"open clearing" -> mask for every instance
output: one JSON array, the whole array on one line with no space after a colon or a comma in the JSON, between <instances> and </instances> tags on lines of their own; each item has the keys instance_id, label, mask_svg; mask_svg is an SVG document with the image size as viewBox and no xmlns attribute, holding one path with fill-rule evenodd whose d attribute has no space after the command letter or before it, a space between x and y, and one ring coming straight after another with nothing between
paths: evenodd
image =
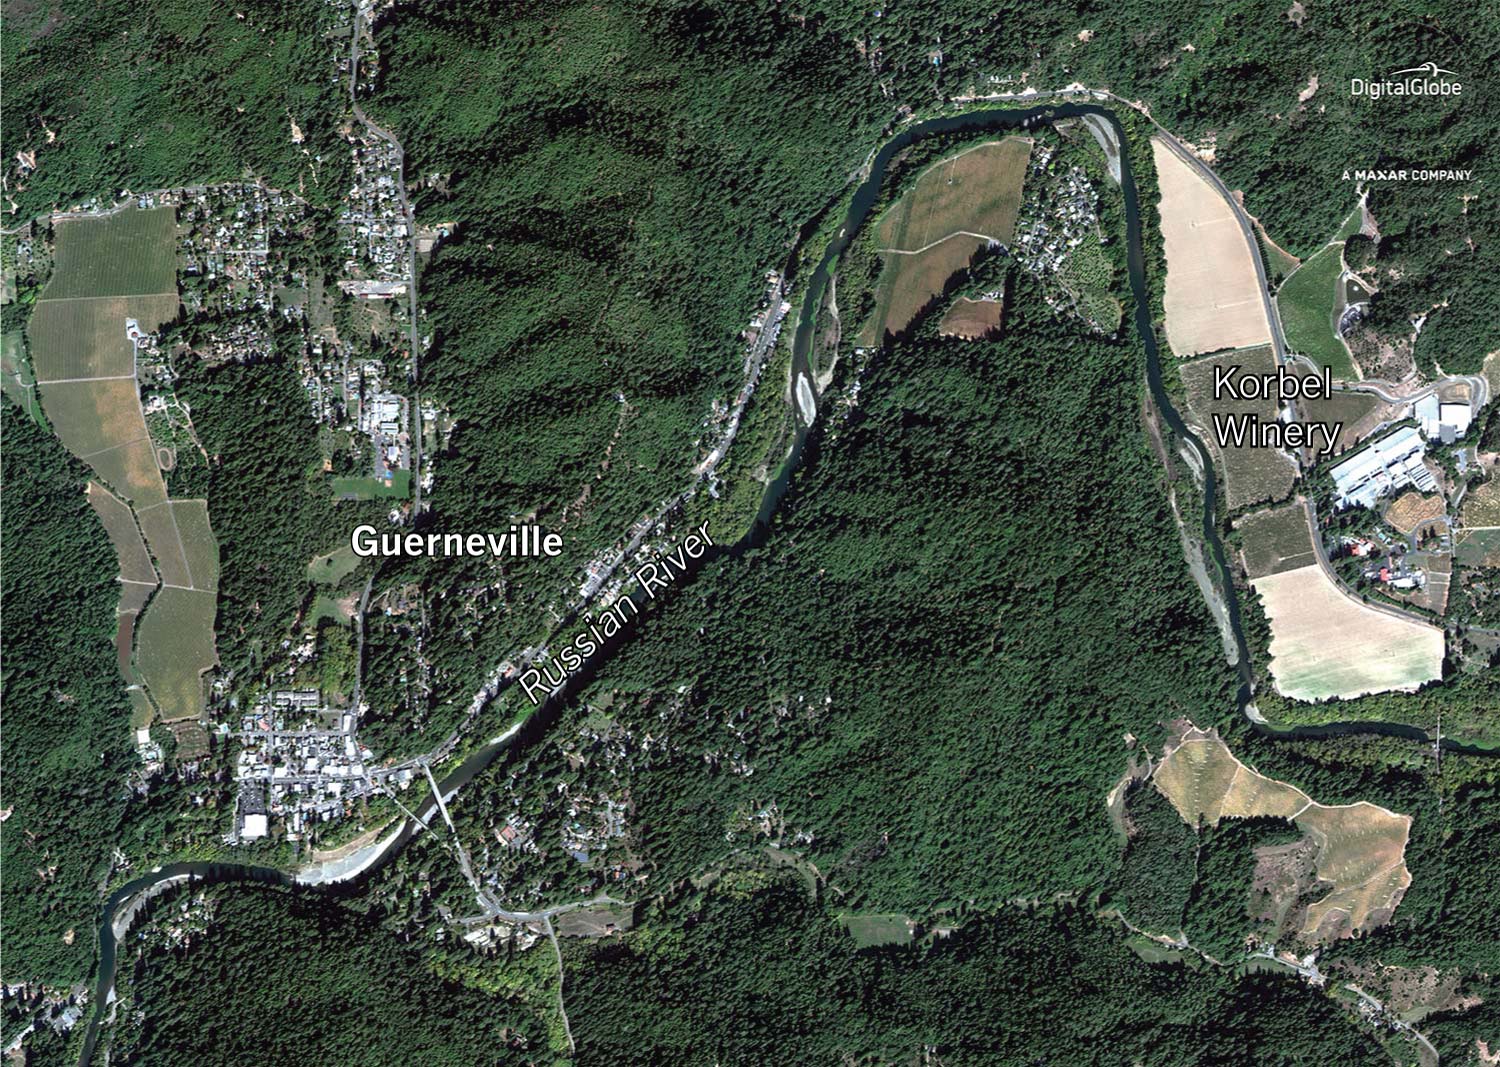
<instances>
[{"instance_id":1,"label":"open clearing","mask_svg":"<svg viewBox=\"0 0 1500 1067\"><path fill-rule=\"evenodd\" d=\"M108 487L137 506L147 506L166 500L166 488L149 441L134 379L117 379L42 385L42 406L64 446L88 463Z\"/></svg>"},{"instance_id":2,"label":"open clearing","mask_svg":"<svg viewBox=\"0 0 1500 1067\"><path fill-rule=\"evenodd\" d=\"M315 584L337 585L357 568L361 559L355 554L351 545L346 542L341 544L329 553L314 558L309 564L307 570L308 579Z\"/></svg>"},{"instance_id":3,"label":"open clearing","mask_svg":"<svg viewBox=\"0 0 1500 1067\"><path fill-rule=\"evenodd\" d=\"M1379 400L1373 393L1350 391L1336 391L1330 397L1298 400L1299 413L1305 421L1342 425L1334 445L1336 454L1351 448L1374 432L1383 423L1399 417L1399 408Z\"/></svg>"},{"instance_id":4,"label":"open clearing","mask_svg":"<svg viewBox=\"0 0 1500 1067\"><path fill-rule=\"evenodd\" d=\"M1333 806L1318 804L1296 787L1261 775L1238 761L1215 731L1201 731L1189 724L1179 743L1166 754L1153 773L1153 783L1189 825L1216 824L1224 818L1280 817L1293 822L1314 846L1317 881L1331 886L1326 895L1308 904L1300 929L1301 936L1314 941L1329 941L1369 930L1388 921L1412 879L1403 859L1412 819L1366 802Z\"/></svg>"},{"instance_id":5,"label":"open clearing","mask_svg":"<svg viewBox=\"0 0 1500 1067\"><path fill-rule=\"evenodd\" d=\"M901 914L846 914L839 917L839 921L853 938L857 948L867 948L893 944L906 945L911 943L913 936L913 926L910 919Z\"/></svg>"},{"instance_id":6,"label":"open clearing","mask_svg":"<svg viewBox=\"0 0 1500 1067\"><path fill-rule=\"evenodd\" d=\"M929 167L877 223L875 235L884 263L876 294L876 309L860 335L859 344L873 345L889 334L900 334L988 244L1010 242L1019 211L1032 141L1012 136L960 152Z\"/></svg>"},{"instance_id":7,"label":"open clearing","mask_svg":"<svg viewBox=\"0 0 1500 1067\"><path fill-rule=\"evenodd\" d=\"M170 503L194 589L217 591L219 568L218 547L210 525L207 504L205 500L177 500Z\"/></svg>"},{"instance_id":8,"label":"open clearing","mask_svg":"<svg viewBox=\"0 0 1500 1067\"><path fill-rule=\"evenodd\" d=\"M1303 506L1296 502L1276 508L1264 509L1246 516L1235 524L1242 537L1241 559L1247 575L1252 579L1302 568L1315 563L1317 558L1311 541Z\"/></svg>"},{"instance_id":9,"label":"open clearing","mask_svg":"<svg viewBox=\"0 0 1500 1067\"><path fill-rule=\"evenodd\" d=\"M144 680L161 711L164 722L198 717L204 709L201 675L216 663L213 629L217 597L211 592L163 587L145 610L138 628L136 663Z\"/></svg>"},{"instance_id":10,"label":"open clearing","mask_svg":"<svg viewBox=\"0 0 1500 1067\"><path fill-rule=\"evenodd\" d=\"M1309 701L1342 698L1395 690L1408 691L1441 677L1445 647L1442 629L1399 617L1356 602L1338 588L1319 564L1253 578L1252 584L1261 600L1271 628L1270 669L1278 691L1289 698Z\"/></svg>"},{"instance_id":11,"label":"open clearing","mask_svg":"<svg viewBox=\"0 0 1500 1067\"><path fill-rule=\"evenodd\" d=\"M1283 282L1276 294L1276 307L1282 323L1288 348L1292 351L1309 357L1320 367L1330 367L1335 379L1352 380L1358 377L1348 352L1335 331L1334 311L1337 300L1336 290L1342 270L1342 244L1329 244L1309 259Z\"/></svg>"},{"instance_id":12,"label":"open clearing","mask_svg":"<svg viewBox=\"0 0 1500 1067\"><path fill-rule=\"evenodd\" d=\"M558 936L587 937L602 937L630 930L635 924L635 906L630 904L618 905L602 904L568 911L556 917L555 926Z\"/></svg>"},{"instance_id":13,"label":"open clearing","mask_svg":"<svg viewBox=\"0 0 1500 1067\"><path fill-rule=\"evenodd\" d=\"M953 304L940 321L939 332L944 336L970 340L978 340L998 334L1002 325L1003 305L1002 301L986 300L972 300L962 296Z\"/></svg>"},{"instance_id":14,"label":"open clearing","mask_svg":"<svg viewBox=\"0 0 1500 1067\"><path fill-rule=\"evenodd\" d=\"M149 507L139 509L137 513L141 528L160 569L162 582L168 586L190 588L194 586L191 570L188 565L184 542L174 518L172 503L163 502Z\"/></svg>"},{"instance_id":15,"label":"open clearing","mask_svg":"<svg viewBox=\"0 0 1500 1067\"><path fill-rule=\"evenodd\" d=\"M1446 514L1446 503L1440 495L1425 496L1414 490L1408 490L1389 505L1383 514L1385 522L1404 535L1409 535L1420 526Z\"/></svg>"},{"instance_id":16,"label":"open clearing","mask_svg":"<svg viewBox=\"0 0 1500 1067\"><path fill-rule=\"evenodd\" d=\"M1462 504L1462 517L1463 525L1468 528L1500 528L1500 477L1493 478L1468 490Z\"/></svg>"},{"instance_id":17,"label":"open clearing","mask_svg":"<svg viewBox=\"0 0 1500 1067\"><path fill-rule=\"evenodd\" d=\"M1162 200L1160 206L1167 267L1165 298L1165 328L1173 354L1185 356L1270 343L1270 330L1255 267L1255 249L1247 243L1229 203L1187 163L1158 138L1151 140Z\"/></svg>"},{"instance_id":18,"label":"open clearing","mask_svg":"<svg viewBox=\"0 0 1500 1067\"><path fill-rule=\"evenodd\" d=\"M1178 364L1194 419L1224 476L1225 499L1229 507L1235 509L1282 498L1290 491L1298 473L1292 456L1280 450L1246 445L1221 447L1213 420L1214 415L1253 413L1264 422L1275 421L1278 405L1275 399L1238 400L1228 395L1215 400L1212 387L1216 369L1241 367L1240 374L1229 373L1236 382L1240 376L1274 374L1276 370L1274 354L1269 345L1240 352L1234 352Z\"/></svg>"},{"instance_id":19,"label":"open clearing","mask_svg":"<svg viewBox=\"0 0 1500 1067\"><path fill-rule=\"evenodd\" d=\"M176 289L176 213L173 207L141 210L131 207L107 216L58 221L55 226L56 244L53 276L42 293L44 299L174 293Z\"/></svg>"},{"instance_id":20,"label":"open clearing","mask_svg":"<svg viewBox=\"0 0 1500 1067\"><path fill-rule=\"evenodd\" d=\"M1500 566L1500 529L1463 529L1455 538L1454 560L1461 566L1476 567L1487 567Z\"/></svg>"},{"instance_id":21,"label":"open clearing","mask_svg":"<svg viewBox=\"0 0 1500 1067\"><path fill-rule=\"evenodd\" d=\"M99 517L115 550L119 564L119 576L125 581L156 584L157 576L130 508L97 482L90 481L86 490L89 503Z\"/></svg>"}]
</instances>

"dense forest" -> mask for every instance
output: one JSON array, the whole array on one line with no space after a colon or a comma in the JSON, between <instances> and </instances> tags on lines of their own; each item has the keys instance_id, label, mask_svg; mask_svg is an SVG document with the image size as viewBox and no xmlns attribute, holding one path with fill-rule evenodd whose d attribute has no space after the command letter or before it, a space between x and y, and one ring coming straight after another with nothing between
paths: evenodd
<instances>
[{"instance_id":1,"label":"dense forest","mask_svg":"<svg viewBox=\"0 0 1500 1067\"><path fill-rule=\"evenodd\" d=\"M5 716L3 767L5 818L2 861L7 981L44 979L60 984L83 979L90 973L100 886L109 873L111 848L125 820L128 802L125 778L137 758L129 745L129 708L119 680L114 645L118 566L105 532L83 494L90 472L8 400L0 404L5 505L3 515L4 670L1 695Z\"/></svg>"},{"instance_id":2,"label":"dense forest","mask_svg":"<svg viewBox=\"0 0 1500 1067\"><path fill-rule=\"evenodd\" d=\"M1188 967L1183 959L1151 965L1129 952L1116 934L1085 913L1061 906L970 917L959 929L911 945L857 951L848 933L789 884L727 882L647 931L603 944L571 947L565 981L581 1060L607 1064L704 1064L898 1062L924 1055L945 1063L1218 1065L1390 1064L1385 1052L1338 1007L1285 978Z\"/></svg>"},{"instance_id":3,"label":"dense forest","mask_svg":"<svg viewBox=\"0 0 1500 1067\"><path fill-rule=\"evenodd\" d=\"M546 1020L517 997L437 975L430 951L384 932L373 917L339 904L261 888L212 889L201 934L166 940L160 931L182 930L192 922L179 916L180 892L157 905L158 930L136 963L128 994L142 1021L120 1028L111 1062L169 1067L240 1063L327 1065L503 1065L546 1062Z\"/></svg>"}]
</instances>

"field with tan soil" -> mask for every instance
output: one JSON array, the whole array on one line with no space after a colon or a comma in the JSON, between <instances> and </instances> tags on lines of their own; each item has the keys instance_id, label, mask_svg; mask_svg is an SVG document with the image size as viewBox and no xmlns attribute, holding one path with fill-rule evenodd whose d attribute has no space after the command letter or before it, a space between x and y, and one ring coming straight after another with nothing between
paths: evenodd
<instances>
[{"instance_id":1,"label":"field with tan soil","mask_svg":"<svg viewBox=\"0 0 1500 1067\"><path fill-rule=\"evenodd\" d=\"M1279 817L1290 821L1305 833L1312 848L1317 890L1327 886L1327 892L1306 903L1298 932L1309 941L1329 941L1367 931L1388 920L1412 880L1403 855L1410 834L1411 818L1366 802L1332 806L1319 804L1295 787L1260 774L1238 761L1215 731L1204 731L1189 725L1158 764L1151 780L1187 823L1195 827L1229 818ZM1275 846L1272 851L1286 852L1289 846Z\"/></svg>"},{"instance_id":2,"label":"field with tan soil","mask_svg":"<svg viewBox=\"0 0 1500 1067\"><path fill-rule=\"evenodd\" d=\"M1187 163L1157 138L1152 139L1152 149L1162 198L1160 206L1167 267L1165 298L1165 326L1170 349L1179 357L1270 343L1271 333L1255 265L1258 252L1246 240L1229 203Z\"/></svg>"},{"instance_id":3,"label":"field with tan soil","mask_svg":"<svg viewBox=\"0 0 1500 1067\"><path fill-rule=\"evenodd\" d=\"M1441 678L1445 646L1443 630L1397 616L1357 602L1340 590L1318 563L1252 579L1252 586L1260 597L1271 628L1270 669L1277 691L1288 697L1308 701L1353 697L1371 693L1413 690L1427 682Z\"/></svg>"}]
</instances>

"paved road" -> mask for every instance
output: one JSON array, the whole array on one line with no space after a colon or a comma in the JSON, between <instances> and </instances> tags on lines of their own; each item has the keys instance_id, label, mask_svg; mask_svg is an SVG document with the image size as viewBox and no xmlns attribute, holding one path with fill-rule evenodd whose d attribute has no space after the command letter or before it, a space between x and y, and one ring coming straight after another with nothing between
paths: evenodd
<instances>
[{"instance_id":1,"label":"paved road","mask_svg":"<svg viewBox=\"0 0 1500 1067\"><path fill-rule=\"evenodd\" d=\"M408 298L410 354L414 389L412 401L413 436L411 452L414 492L413 515L421 514L422 506L421 469L422 435L422 416L420 394L420 342L418 321L417 234L413 210L408 197L404 173L404 149L394 134L370 120L359 105L357 92L360 52L359 45L364 16L356 3L351 36L349 93L354 116L371 134L391 145L396 151L398 172L396 185L400 197L408 234Z\"/></svg>"},{"instance_id":2,"label":"paved road","mask_svg":"<svg viewBox=\"0 0 1500 1067\"><path fill-rule=\"evenodd\" d=\"M1428 619L1379 602L1364 600L1347 588L1334 570L1327 555L1317 523L1315 513L1311 503L1307 498L1299 496L1298 501L1303 507L1318 563L1335 587L1347 598L1363 607L1367 607L1404 621L1415 622L1429 627L1433 625Z\"/></svg>"}]
</instances>

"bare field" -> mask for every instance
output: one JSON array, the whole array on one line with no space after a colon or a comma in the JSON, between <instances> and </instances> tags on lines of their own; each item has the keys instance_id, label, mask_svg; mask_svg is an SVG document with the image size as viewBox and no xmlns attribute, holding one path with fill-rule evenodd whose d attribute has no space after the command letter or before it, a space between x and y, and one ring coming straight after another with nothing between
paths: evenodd
<instances>
[{"instance_id":1,"label":"bare field","mask_svg":"<svg viewBox=\"0 0 1500 1067\"><path fill-rule=\"evenodd\" d=\"M1391 691L1408 691L1441 677L1445 646L1443 630L1399 617L1356 602L1342 592L1318 564L1258 577L1251 582L1261 600L1271 627L1270 670L1279 693L1296 700L1313 701Z\"/></svg>"},{"instance_id":2,"label":"bare field","mask_svg":"<svg viewBox=\"0 0 1500 1067\"><path fill-rule=\"evenodd\" d=\"M1160 207L1167 265L1165 300L1165 328L1172 353L1185 356L1270 343L1270 328L1255 267L1257 253L1245 238L1229 203L1186 162L1173 153L1159 138L1152 138L1152 149L1162 198Z\"/></svg>"},{"instance_id":3,"label":"bare field","mask_svg":"<svg viewBox=\"0 0 1500 1067\"><path fill-rule=\"evenodd\" d=\"M204 709L201 675L216 663L213 625L215 621L216 599L215 593L163 587L145 610L138 629L136 665L167 722L198 717Z\"/></svg>"},{"instance_id":4,"label":"bare field","mask_svg":"<svg viewBox=\"0 0 1500 1067\"><path fill-rule=\"evenodd\" d=\"M1423 524L1446 514L1446 503L1440 495L1425 496L1414 490L1408 490L1389 505L1384 512L1384 521L1402 534L1409 534Z\"/></svg>"},{"instance_id":5,"label":"bare field","mask_svg":"<svg viewBox=\"0 0 1500 1067\"><path fill-rule=\"evenodd\" d=\"M944 315L939 325L941 335L968 340L979 340L999 333L1003 317L1003 305L1000 301L976 300L960 297Z\"/></svg>"},{"instance_id":6,"label":"bare field","mask_svg":"<svg viewBox=\"0 0 1500 1067\"><path fill-rule=\"evenodd\" d=\"M171 207L142 210L131 207L107 216L59 221L55 226L56 250L53 276L41 294L43 299L176 293L176 209Z\"/></svg>"},{"instance_id":7,"label":"bare field","mask_svg":"<svg viewBox=\"0 0 1500 1067\"><path fill-rule=\"evenodd\" d=\"M1178 744L1166 753L1153 774L1153 783L1189 825L1216 824L1223 818L1279 817L1289 820L1305 833L1315 850L1313 861L1317 880L1332 885L1327 894L1307 906L1299 933L1311 941L1329 941L1367 931L1388 921L1412 879L1403 859L1412 819L1366 802L1332 806L1318 804L1296 787L1262 775L1239 762L1215 731L1203 731L1189 725Z\"/></svg>"},{"instance_id":8,"label":"bare field","mask_svg":"<svg viewBox=\"0 0 1500 1067\"><path fill-rule=\"evenodd\" d=\"M87 487L87 497L91 506L99 517L115 550L119 564L119 576L126 581L156 584L157 576L146 547L129 507L97 482L90 482Z\"/></svg>"},{"instance_id":9,"label":"bare field","mask_svg":"<svg viewBox=\"0 0 1500 1067\"><path fill-rule=\"evenodd\" d=\"M1260 510L1244 517L1235 524L1242 537L1241 559L1248 577L1256 579L1285 571L1300 569L1317 562L1302 504L1294 502L1280 507Z\"/></svg>"},{"instance_id":10,"label":"bare field","mask_svg":"<svg viewBox=\"0 0 1500 1067\"><path fill-rule=\"evenodd\" d=\"M1266 422L1275 421L1278 405L1274 399L1238 400L1227 395L1220 399L1214 399L1212 387L1216 369L1240 367L1240 375L1275 374L1276 366L1273 350L1267 346L1246 351L1215 356L1178 364L1195 422L1203 429L1201 434L1223 473L1226 503L1233 509L1283 497L1289 492L1296 478L1297 468L1291 456L1281 450L1243 445L1221 446L1213 421L1214 416L1253 413ZM1237 381L1239 375L1229 371Z\"/></svg>"},{"instance_id":11,"label":"bare field","mask_svg":"<svg viewBox=\"0 0 1500 1067\"><path fill-rule=\"evenodd\" d=\"M966 232L1005 243L1011 241L1022 201L1022 190L1032 145L1030 139L1010 137L956 153L927 169L904 196L879 221L876 237L883 248L916 251L952 234Z\"/></svg>"}]
</instances>

